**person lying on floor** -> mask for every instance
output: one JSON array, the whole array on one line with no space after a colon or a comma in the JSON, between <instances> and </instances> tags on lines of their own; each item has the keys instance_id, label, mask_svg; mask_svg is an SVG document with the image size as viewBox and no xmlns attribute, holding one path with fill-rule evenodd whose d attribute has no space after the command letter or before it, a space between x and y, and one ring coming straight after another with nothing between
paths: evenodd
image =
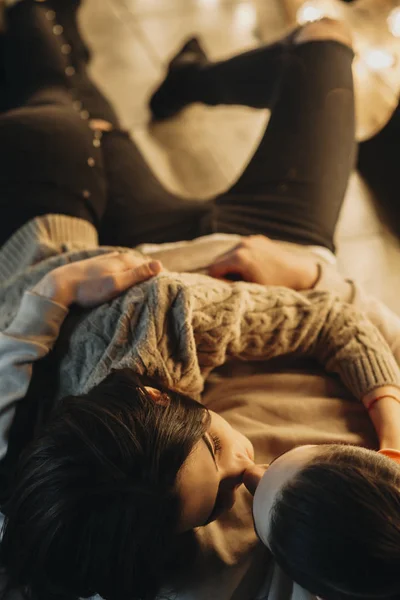
<instances>
[{"instance_id":1,"label":"person lying on floor","mask_svg":"<svg viewBox=\"0 0 400 600\"><path fill-rule=\"evenodd\" d=\"M282 536L278 516L298 518L292 504L274 502L271 529L268 505L258 510L256 528L288 575L311 592L333 600L369 593L390 596L397 594L397 557L383 546L389 535L397 549L396 529L387 515L397 514L398 467L387 447L398 445L394 419L400 398L400 370L384 338L365 316L330 293L316 289L333 259L333 235L355 153L351 43L343 26L331 21L308 25L278 43L213 65L193 39L172 63L162 96L168 87L187 95L175 107L163 100L169 115L206 89L214 94L208 103L242 103L272 110L271 122L252 161L232 188L211 202L188 203L162 190L127 134L121 131L112 109L86 75L87 52L75 24L75 3L21 1L7 11L8 27L3 40L8 109L0 118L2 207L9 217L1 223L1 350L2 452L8 451L7 430L16 423L15 403L27 393L33 362L48 353L58 336L69 344L57 355L59 383L55 400L61 399L23 454L7 501L1 506L6 516L0 555L12 588L19 587L32 597L87 597L99 592L105 599L155 598L163 584L175 583L190 567L186 533L204 527L238 504L251 506L242 481L253 491L260 477L251 440L198 402L208 373L230 358L265 360L289 354L313 357L335 374L370 410L385 456L369 450L338 445L294 450L271 467L269 497L306 486L330 530L330 548L313 514L303 527ZM127 248L143 243L189 240L217 232L231 234L226 238L206 237L212 262L188 266L189 271L208 264L211 276L239 274L244 281L231 283L199 274L178 274L167 261L171 246L160 248L165 269ZM351 569L343 557L343 511L359 516L346 538L346 556L352 555ZM331 505L311 477L328 480L337 493ZM204 239L181 245L181 255L196 247L205 261ZM310 543L301 555L293 551L306 532ZM236 268L224 272L223 264L232 255L240 260ZM274 474L286 460L288 478L279 482ZM253 532L241 556L258 546ZM23 184L18 177L22 147L25 153ZM77 304L88 308L67 318L68 308ZM387 490L384 512L378 508L383 489ZM339 484L345 472L352 478L352 486ZM264 499L269 471L259 485ZM110 245L126 246L110 256ZM250 510L240 517L251 525ZM130 288L141 277L150 280ZM229 246L221 257L221 241Z\"/></svg>"},{"instance_id":2,"label":"person lying on floor","mask_svg":"<svg viewBox=\"0 0 400 600\"><path fill-rule=\"evenodd\" d=\"M398 465L390 459L399 457L399 413L400 392L394 369L392 380L382 377L381 382L394 382L396 387L374 387L372 393L362 396L380 435L381 455L363 448L339 445L301 446L279 457L269 469L253 466L254 452L251 442L219 416L181 394L137 377L128 367L112 374L85 395L65 399L45 430L31 446L23 462L11 497L4 509L7 517L2 546L4 563L20 569L17 581L30 569L35 585L49 594L49 583L56 584L52 576L46 581L44 570L51 573L68 563L69 582L83 595L100 591L104 597L125 597L125 589L115 588L114 574L132 578L128 585L135 591L142 581L135 569L145 570L142 595L151 590L148 581L156 562L165 569L164 580L168 582L175 562L167 563L161 553L163 546L171 553L182 532L211 523L234 505L237 487L243 481L252 493L257 489L254 508L255 525L262 541L270 547L275 558L296 581L313 592L330 591L328 585L344 574L360 590L362 580L356 566L379 551L393 526L387 522L397 511ZM26 292L18 315L0 339L0 386L8 381L8 401L15 401L28 387L32 362L50 350L72 303L87 307L109 299L129 285L160 272L160 263L146 262L136 267L138 258L125 254L107 254L54 269L31 290ZM368 346L373 340L377 362L373 359L370 366L378 365L381 356L391 365L383 343L370 324L361 318L362 330L355 330L356 315L349 306L331 298L345 320L353 319L351 335L363 335ZM339 556L343 540L343 514L350 510L354 527L345 536L353 551L363 549L360 563L353 559L351 568L337 571L336 552ZM333 570L321 581L318 569L301 570L314 552L324 549ZM389 584L390 563L386 555L379 563L373 577L383 588ZM245 264L239 258L236 270L251 278L263 264L251 258ZM355 349L357 361L366 359L358 375L368 368L369 354L362 346ZM86 572L80 571L75 552L90 554ZM263 288L270 300L279 296L283 288ZM31 553L37 549L38 535L44 556L38 560ZM321 339L334 349L326 330ZM362 520L368 519L368 531L360 532ZM332 486L336 492L331 501L325 493ZM72 594L72 587L65 581L61 590ZM313 303L301 301L299 307L311 309ZM326 532L330 532L331 546L326 549ZM343 366L350 364L348 350L343 359ZM117 558L112 575L107 565ZM298 542L304 547L301 555L295 552ZM104 570L101 581L97 568L101 564ZM2 389L1 398L7 400L7 390ZM111 588L101 587L109 579ZM124 557L135 558L126 565ZM234 288L244 284L225 284ZM328 294L313 292L322 298ZM320 512L323 523L316 521Z\"/></svg>"}]
</instances>

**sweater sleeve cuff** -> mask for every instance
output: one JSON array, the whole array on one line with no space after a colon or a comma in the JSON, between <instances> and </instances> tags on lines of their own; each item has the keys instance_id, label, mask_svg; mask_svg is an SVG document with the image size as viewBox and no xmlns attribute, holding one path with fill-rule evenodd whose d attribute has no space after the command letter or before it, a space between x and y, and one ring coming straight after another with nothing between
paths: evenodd
<instances>
[{"instance_id":1,"label":"sweater sleeve cuff","mask_svg":"<svg viewBox=\"0 0 400 600\"><path fill-rule=\"evenodd\" d=\"M390 351L383 353L376 353L371 349L361 357L343 365L341 371L341 377L344 383L352 392L357 397L361 399L370 392L379 387L391 385L400 389L400 370L395 360Z\"/></svg>"},{"instance_id":2,"label":"sweater sleeve cuff","mask_svg":"<svg viewBox=\"0 0 400 600\"><path fill-rule=\"evenodd\" d=\"M11 336L27 338L28 337L36 337L44 343L49 343L45 340L53 340L57 339L59 331L65 319L69 312L67 308L47 298L28 291L24 294L17 314L5 333Z\"/></svg>"}]
</instances>

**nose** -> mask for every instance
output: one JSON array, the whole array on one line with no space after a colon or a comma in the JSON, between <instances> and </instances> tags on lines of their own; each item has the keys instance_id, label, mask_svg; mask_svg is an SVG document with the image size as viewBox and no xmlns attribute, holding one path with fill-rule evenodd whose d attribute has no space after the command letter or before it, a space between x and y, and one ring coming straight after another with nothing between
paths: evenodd
<instances>
[{"instance_id":1,"label":"nose","mask_svg":"<svg viewBox=\"0 0 400 600\"><path fill-rule=\"evenodd\" d=\"M253 496L259 484L269 465L257 465L253 464L248 467L244 473L243 478L243 482L248 491L249 491Z\"/></svg>"}]
</instances>

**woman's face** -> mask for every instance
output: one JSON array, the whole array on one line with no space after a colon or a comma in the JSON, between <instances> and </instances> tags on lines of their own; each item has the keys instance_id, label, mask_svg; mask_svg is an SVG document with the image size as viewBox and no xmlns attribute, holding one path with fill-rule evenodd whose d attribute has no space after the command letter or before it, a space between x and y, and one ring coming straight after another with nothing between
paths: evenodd
<instances>
[{"instance_id":1,"label":"woman's face","mask_svg":"<svg viewBox=\"0 0 400 600\"><path fill-rule=\"evenodd\" d=\"M177 486L182 506L182 512L179 531L183 532L209 523L214 520L222 513L233 507L237 488L242 484L244 472L254 464L254 452L251 442L243 435L231 427L227 421L214 412L210 411L211 421L209 428L202 438L195 446L178 473Z\"/></svg>"},{"instance_id":2,"label":"woman's face","mask_svg":"<svg viewBox=\"0 0 400 600\"><path fill-rule=\"evenodd\" d=\"M228 422L216 413L209 411L211 421L208 429L181 467L177 477L177 489L181 501L182 509L179 531L183 532L209 524L234 505L236 492L243 482L253 495L262 478L262 492L256 495L253 511L256 519L256 513L263 515L261 522L266 523L265 515L269 513L276 496L284 484L309 462L316 454L320 446L301 446L283 454L266 466L254 465L254 450L250 440L230 426ZM155 402L160 402L161 393L157 389L146 386L147 391ZM259 536L263 539L262 533L255 523ZM262 477L268 469L268 476Z\"/></svg>"}]
</instances>

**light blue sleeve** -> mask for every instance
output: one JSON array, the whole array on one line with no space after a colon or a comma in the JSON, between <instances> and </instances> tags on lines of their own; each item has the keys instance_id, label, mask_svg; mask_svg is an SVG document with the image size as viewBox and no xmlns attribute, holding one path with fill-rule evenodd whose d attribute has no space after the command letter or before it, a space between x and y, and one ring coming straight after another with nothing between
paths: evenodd
<instances>
[{"instance_id":1,"label":"light blue sleeve","mask_svg":"<svg viewBox=\"0 0 400 600\"><path fill-rule=\"evenodd\" d=\"M16 317L7 329L0 333L0 459L6 454L8 432L15 413L15 403L24 397L27 391L31 380L33 363L47 355L52 348L58 337L61 326L68 313L68 309L46 298L27 291L22 300Z\"/></svg>"}]
</instances>

